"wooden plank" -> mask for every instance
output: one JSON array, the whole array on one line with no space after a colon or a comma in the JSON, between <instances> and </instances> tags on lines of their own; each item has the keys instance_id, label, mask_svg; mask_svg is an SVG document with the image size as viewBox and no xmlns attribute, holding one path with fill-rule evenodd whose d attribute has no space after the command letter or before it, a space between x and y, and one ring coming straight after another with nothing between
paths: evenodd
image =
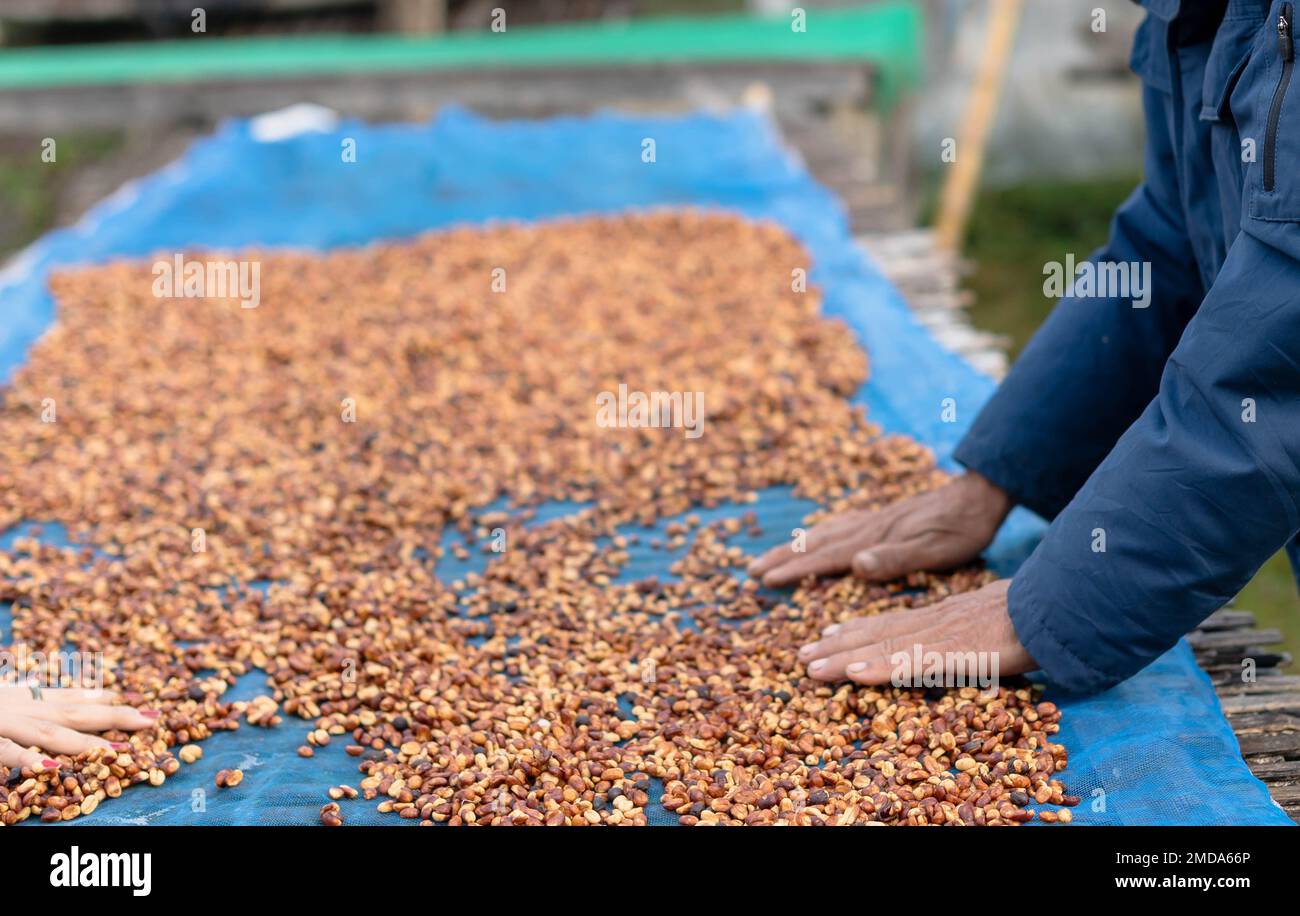
<instances>
[{"instance_id":1,"label":"wooden plank","mask_svg":"<svg viewBox=\"0 0 1300 916\"><path fill-rule=\"evenodd\" d=\"M139 12L137 0L7 0L2 9L0 18L28 22L48 22L61 19L74 19L82 21L91 21L105 19L123 19L131 17Z\"/></svg>"},{"instance_id":2,"label":"wooden plank","mask_svg":"<svg viewBox=\"0 0 1300 916\"><path fill-rule=\"evenodd\" d=\"M1264 694L1300 691L1300 676L1279 674L1276 669L1265 669L1254 682L1242 682L1239 677L1228 679L1225 683L1216 684L1217 692L1222 696L1231 696L1247 694Z\"/></svg>"},{"instance_id":3,"label":"wooden plank","mask_svg":"<svg viewBox=\"0 0 1300 916\"><path fill-rule=\"evenodd\" d=\"M1255 618L1252 612L1229 607L1217 611L1201 623L1197 629L1201 631L1212 631L1245 627L1252 627L1255 623Z\"/></svg>"},{"instance_id":4,"label":"wooden plank","mask_svg":"<svg viewBox=\"0 0 1300 916\"><path fill-rule=\"evenodd\" d=\"M28 23L49 23L65 20L84 22L106 20L120 20L139 19L146 4L138 0L5 0L0 7L0 19ZM358 6L357 0L259 0L259 10L270 12L310 12L325 11ZM211 14L229 14L249 11L248 0L209 0L201 5ZM174 14L178 20L189 21L191 8L174 3ZM161 6L155 2L152 6Z\"/></svg>"},{"instance_id":5,"label":"wooden plank","mask_svg":"<svg viewBox=\"0 0 1300 916\"><path fill-rule=\"evenodd\" d=\"M1298 760L1253 764L1251 764L1251 770L1256 777L1270 784L1270 792L1273 786L1291 786L1300 784L1300 762Z\"/></svg>"},{"instance_id":6,"label":"wooden plank","mask_svg":"<svg viewBox=\"0 0 1300 916\"><path fill-rule=\"evenodd\" d=\"M1247 648L1258 645L1262 646L1279 643L1284 639L1281 631L1275 628L1255 629L1242 628L1213 632L1195 631L1188 635L1188 641L1196 651L1208 650L1215 651L1231 648Z\"/></svg>"},{"instance_id":7,"label":"wooden plank","mask_svg":"<svg viewBox=\"0 0 1300 916\"><path fill-rule=\"evenodd\" d=\"M507 69L466 72L418 71L376 74L363 79L344 73L297 80L286 77L262 82L209 80L189 85L86 86L0 91L0 131L34 132L82 127L115 127L133 119L158 124L252 116L302 101L323 105L345 115L375 120L425 120L446 105L460 104L492 117L537 117L617 106L656 111L679 111L705 86L718 98L739 99L755 81L766 80L774 85L773 108L778 117L819 104L837 104L872 97L874 76L869 66L851 62L809 66L796 62L670 67L627 63L614 68Z\"/></svg>"},{"instance_id":8,"label":"wooden plank","mask_svg":"<svg viewBox=\"0 0 1300 916\"><path fill-rule=\"evenodd\" d=\"M1239 677L1242 670L1241 662L1246 658L1250 658L1254 664L1257 673L1264 670L1289 665L1292 657L1287 652L1274 652L1258 647L1251 649L1210 653L1196 653L1196 658L1202 669L1208 672L1232 672Z\"/></svg>"},{"instance_id":9,"label":"wooden plank","mask_svg":"<svg viewBox=\"0 0 1300 916\"><path fill-rule=\"evenodd\" d=\"M962 357L976 369L994 378L1006 375L1008 363L1005 353L1009 346L1008 338L977 329L971 325L965 311L973 302L973 295L960 284L964 267L961 259L936 247L935 232L923 229L896 233L873 233L856 236L856 241L881 271L900 292L917 318L941 345Z\"/></svg>"},{"instance_id":10,"label":"wooden plank","mask_svg":"<svg viewBox=\"0 0 1300 916\"><path fill-rule=\"evenodd\" d=\"M1292 692L1288 693L1231 695L1221 697L1220 701L1225 713L1230 716L1248 713L1281 712L1300 713L1300 693Z\"/></svg>"},{"instance_id":11,"label":"wooden plank","mask_svg":"<svg viewBox=\"0 0 1300 916\"><path fill-rule=\"evenodd\" d=\"M1300 732L1300 717L1282 713L1271 712L1267 713L1244 714L1233 717L1230 723L1239 740L1248 735L1266 735L1295 732Z\"/></svg>"},{"instance_id":12,"label":"wooden plank","mask_svg":"<svg viewBox=\"0 0 1300 916\"><path fill-rule=\"evenodd\" d=\"M429 35L445 32L447 22L447 0L380 0L381 20L389 29L411 35Z\"/></svg>"},{"instance_id":13,"label":"wooden plank","mask_svg":"<svg viewBox=\"0 0 1300 916\"><path fill-rule=\"evenodd\" d=\"M1300 806L1300 785L1292 785L1290 786L1278 786L1270 788L1270 793L1275 801L1287 808L1295 806Z\"/></svg>"}]
</instances>

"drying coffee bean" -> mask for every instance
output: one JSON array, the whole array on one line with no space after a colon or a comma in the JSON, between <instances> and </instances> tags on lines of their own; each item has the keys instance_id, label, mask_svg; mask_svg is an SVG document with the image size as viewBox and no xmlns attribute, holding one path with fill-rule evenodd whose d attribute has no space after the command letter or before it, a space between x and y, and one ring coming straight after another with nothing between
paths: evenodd
<instances>
[{"instance_id":1,"label":"drying coffee bean","mask_svg":"<svg viewBox=\"0 0 1300 916\"><path fill-rule=\"evenodd\" d=\"M787 487L818 506L804 525L846 508L884 505L945 481L925 446L880 431L850 399L868 377L867 358L841 324L820 314L820 291L791 292L791 271L808 268L808 253L777 227L717 213L665 212L450 230L414 240L325 253L259 251L262 307L242 310L236 301L155 298L150 262L120 261L52 276L59 322L36 344L0 404L0 531L27 517L62 522L79 542L72 550L25 539L0 552L0 600L13 603L13 639L54 650L73 632L82 651L101 653L112 689L141 694L163 712L153 730L131 735L131 750L79 754L56 775L28 773L0 793L0 823L83 816L142 783L158 784L216 732L252 727L299 728L304 756L338 742L359 769L357 791L386 815L444 824L647 824L650 796L686 824L1007 824L1028 816L1020 796L1066 806L1059 710L1024 683L924 691L821 684L804 677L796 651L829 624L864 614L898 613L982 586L992 575L976 566L880 585L846 576L777 593L737 579L768 487ZM660 427L597 414L597 397L677 392ZM638 529L659 527L672 571L626 576ZM230 701L227 691L252 671L267 684L254 701ZM53 397L59 423L35 423L31 407ZM563 502L573 509L541 521L538 506ZM222 770L217 785L239 785L238 771ZM457 571L473 555L485 562L474 573ZM509 284L492 288L497 266Z\"/></svg>"}]
</instances>

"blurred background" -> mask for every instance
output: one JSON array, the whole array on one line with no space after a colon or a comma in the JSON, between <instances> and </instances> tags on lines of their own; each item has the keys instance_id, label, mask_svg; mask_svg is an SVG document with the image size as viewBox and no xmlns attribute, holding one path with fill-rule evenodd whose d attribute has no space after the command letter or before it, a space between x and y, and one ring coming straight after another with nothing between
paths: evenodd
<instances>
[{"instance_id":1,"label":"blurred background","mask_svg":"<svg viewBox=\"0 0 1300 916\"><path fill-rule=\"evenodd\" d=\"M885 0L845 3L822 0L412 0L0 0L0 262L52 227L66 225L130 178L155 171L227 117L249 116L306 101L371 121L426 119L453 102L495 117L537 117L609 107L656 112L753 106L767 110L814 175L844 200L853 229L940 332L995 376L1024 344L1053 304L1043 295L1041 266L1073 252L1080 260L1105 239L1110 214L1140 179L1142 136L1139 87L1126 62L1141 10L1127 0L1030 0L1019 5L1007 55L989 66L994 0ZM918 230L939 218L948 169L942 155L945 142L967 133L975 90L990 73L997 79L981 167L975 171L972 203L951 257L935 254ZM1238 603L1289 634L1292 656L1300 647L1295 585L1280 554L1261 572ZM58 138L56 160L40 156L44 139Z\"/></svg>"}]
</instances>

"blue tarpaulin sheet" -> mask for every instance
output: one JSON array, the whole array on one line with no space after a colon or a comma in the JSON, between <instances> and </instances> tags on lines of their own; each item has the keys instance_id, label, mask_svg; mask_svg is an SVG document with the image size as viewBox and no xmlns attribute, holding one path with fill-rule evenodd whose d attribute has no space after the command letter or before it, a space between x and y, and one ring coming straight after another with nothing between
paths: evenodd
<instances>
[{"instance_id":1,"label":"blue tarpaulin sheet","mask_svg":"<svg viewBox=\"0 0 1300 916\"><path fill-rule=\"evenodd\" d=\"M530 220L639 208L689 206L723 209L782 224L812 255L810 279L824 290L824 311L847 322L870 355L871 377L858 396L877 424L927 443L943 464L995 384L939 345L914 319L897 292L853 242L841 206L782 145L769 121L754 113L652 117L614 114L522 122L493 122L454 108L428 124L375 126L353 121L320 124L308 130L276 131L273 118L229 122L170 167L126 187L91 211L77 226L46 235L0 273L0 380L8 379L57 312L46 285L51 269L179 250L277 246L322 250L408 236L450 225L505 219ZM1090 699L1058 697L1070 763L1061 778L1083 801L1074 814L1079 824L1290 824L1244 764L1211 685L1184 641L1130 681ZM156 788L138 787L73 824L313 824L330 785L358 782L357 763L335 742L308 760L296 756L309 724L293 718L273 729L245 727L205 741L205 757ZM765 492L757 507L766 535L740 543L756 551L777 542L811 507L783 491ZM1017 511L989 553L990 563L1007 575L1027 553L1044 526L1037 517ZM342 802L347 823L414 824L375 812L372 802ZM664 552L634 553L627 576L666 575ZM235 766L247 774L238 791L212 790L215 771ZM254 671L226 696L244 700L267 691L265 677ZM347 138L355 142L356 162L346 162L340 151ZM645 138L655 139L655 162L641 160ZM956 421L942 419L945 398L956 399ZM0 644L9 627L7 609L0 605ZM700 514L707 519L737 512L726 508ZM654 823L676 821L653 807ZM6 547L20 531L0 537Z\"/></svg>"}]
</instances>

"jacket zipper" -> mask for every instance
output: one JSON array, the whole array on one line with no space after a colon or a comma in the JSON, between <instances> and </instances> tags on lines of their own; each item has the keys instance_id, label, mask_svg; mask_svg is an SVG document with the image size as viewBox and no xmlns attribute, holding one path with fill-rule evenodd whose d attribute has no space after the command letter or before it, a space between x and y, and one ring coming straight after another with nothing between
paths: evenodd
<instances>
[{"instance_id":1,"label":"jacket zipper","mask_svg":"<svg viewBox=\"0 0 1300 916\"><path fill-rule=\"evenodd\" d=\"M1282 61L1282 72L1272 98L1266 128L1263 170L1263 187L1266 192L1274 191L1275 175L1276 137L1281 108L1291 77L1295 56L1292 29L1292 3L1284 3L1277 20L1278 46Z\"/></svg>"}]
</instances>

